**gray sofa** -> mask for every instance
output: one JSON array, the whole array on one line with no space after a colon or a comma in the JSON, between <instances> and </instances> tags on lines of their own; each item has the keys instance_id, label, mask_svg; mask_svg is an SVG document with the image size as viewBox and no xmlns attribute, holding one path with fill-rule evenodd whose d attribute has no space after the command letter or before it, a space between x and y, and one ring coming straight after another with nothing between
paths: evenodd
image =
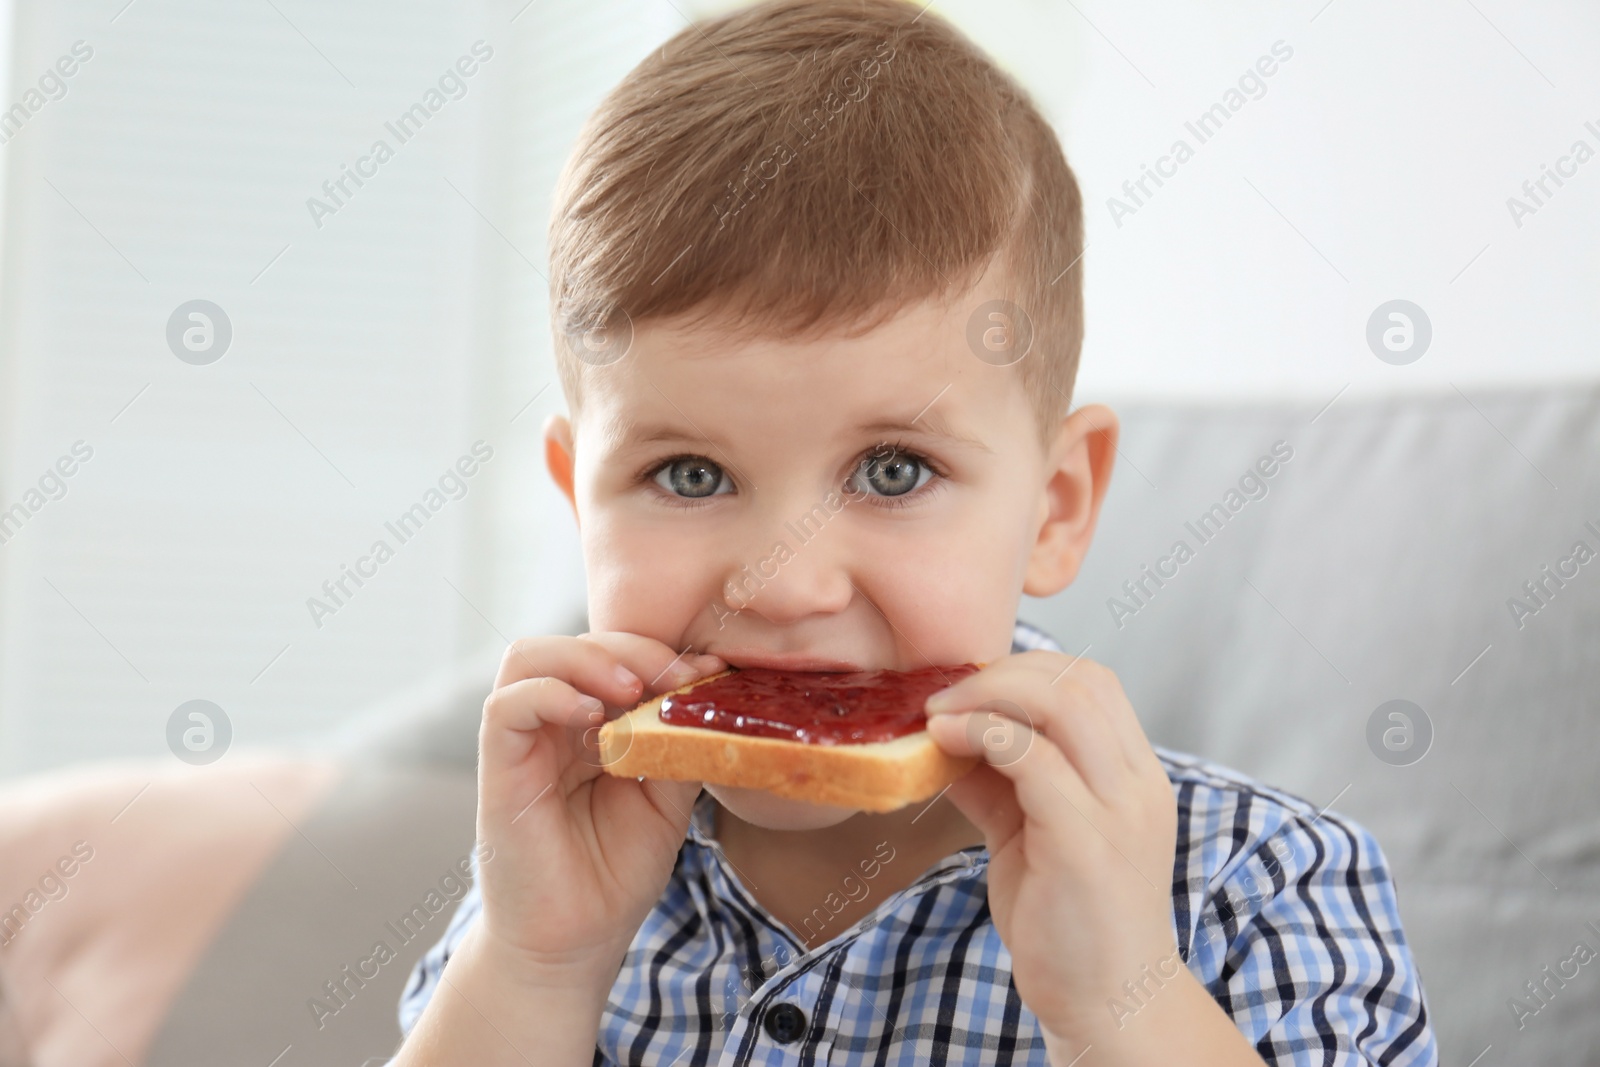
<instances>
[{"instance_id":1,"label":"gray sofa","mask_svg":"<svg viewBox=\"0 0 1600 1067\"><path fill-rule=\"evenodd\" d=\"M1024 602L1021 615L1118 671L1153 741L1231 765L1366 823L1386 849L1446 1063L1600 1063L1600 959L1570 973L1575 943L1600 948L1600 563L1576 561L1576 541L1600 552L1600 384L1569 388L1295 405L1123 406L1122 454L1094 548L1077 583L1056 599ZM136 1061L166 1067L238 1063L297 1065L382 1063L399 1041L394 1008L413 961L439 936L451 912L424 903L473 844L475 727L499 651L488 648L430 686L371 710L309 755L334 762L338 775L230 906ZM329 1014L326 987L385 939L398 955ZM205 877L203 855L173 876ZM1180 539L1192 550L1181 564L1172 552ZM1277 462L1256 466L1280 442ZM1543 581L1536 602L1523 583Z\"/></svg>"}]
</instances>

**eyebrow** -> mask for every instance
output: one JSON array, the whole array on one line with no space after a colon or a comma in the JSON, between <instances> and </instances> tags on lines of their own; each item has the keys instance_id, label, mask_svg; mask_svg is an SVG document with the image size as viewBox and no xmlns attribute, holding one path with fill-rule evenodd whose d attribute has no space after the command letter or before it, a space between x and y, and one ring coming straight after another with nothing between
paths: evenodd
<instances>
[{"instance_id":1,"label":"eyebrow","mask_svg":"<svg viewBox=\"0 0 1600 1067\"><path fill-rule=\"evenodd\" d=\"M943 440L955 445L992 453L992 449L977 438L958 432L936 411L926 411L911 419L897 418L878 419L856 426L856 432L861 434L918 436ZM614 438L618 450L629 450L646 445L665 442L707 444L720 448L720 443L695 432L687 432L681 427L665 423L639 423L621 430Z\"/></svg>"},{"instance_id":2,"label":"eyebrow","mask_svg":"<svg viewBox=\"0 0 1600 1067\"><path fill-rule=\"evenodd\" d=\"M897 419L877 420L857 427L858 432L881 435L896 434L937 438L956 445L986 452L993 452L990 447L977 438L958 432L935 409L921 412L911 420Z\"/></svg>"}]
</instances>

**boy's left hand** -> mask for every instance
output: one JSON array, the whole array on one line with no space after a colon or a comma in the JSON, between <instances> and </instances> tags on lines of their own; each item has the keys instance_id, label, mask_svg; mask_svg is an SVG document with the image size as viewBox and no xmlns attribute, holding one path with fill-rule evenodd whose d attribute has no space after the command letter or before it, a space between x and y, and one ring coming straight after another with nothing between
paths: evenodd
<instances>
[{"instance_id":1,"label":"boy's left hand","mask_svg":"<svg viewBox=\"0 0 1600 1067\"><path fill-rule=\"evenodd\" d=\"M1048 1037L1068 1050L1111 1043L1122 1022L1107 1006L1112 997L1128 1002L1124 982L1139 982L1158 967L1171 985L1191 977L1176 954L1172 915L1172 884L1177 816L1173 789L1113 671L1091 661L1046 651L1033 651L1004 657L928 699L929 733L946 752L981 756L986 760L947 790L955 806L986 835L989 853L988 898L994 925L1013 958L1012 974L1019 995L1040 1020Z\"/></svg>"}]
</instances>

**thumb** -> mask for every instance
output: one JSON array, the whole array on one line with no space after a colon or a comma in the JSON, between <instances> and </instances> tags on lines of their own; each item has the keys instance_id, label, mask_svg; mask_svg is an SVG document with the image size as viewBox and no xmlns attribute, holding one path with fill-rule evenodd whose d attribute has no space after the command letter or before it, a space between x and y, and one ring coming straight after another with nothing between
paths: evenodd
<instances>
[{"instance_id":1,"label":"thumb","mask_svg":"<svg viewBox=\"0 0 1600 1067\"><path fill-rule=\"evenodd\" d=\"M691 819L693 807L703 787L700 781L679 781L663 779L646 779L639 784L666 821L677 828L681 834L686 833Z\"/></svg>"},{"instance_id":2,"label":"thumb","mask_svg":"<svg viewBox=\"0 0 1600 1067\"><path fill-rule=\"evenodd\" d=\"M1024 825L1024 815L1017 801L1013 784L990 765L980 762L973 770L949 786L946 795L962 814L985 834L987 846L991 854L1002 848Z\"/></svg>"}]
</instances>

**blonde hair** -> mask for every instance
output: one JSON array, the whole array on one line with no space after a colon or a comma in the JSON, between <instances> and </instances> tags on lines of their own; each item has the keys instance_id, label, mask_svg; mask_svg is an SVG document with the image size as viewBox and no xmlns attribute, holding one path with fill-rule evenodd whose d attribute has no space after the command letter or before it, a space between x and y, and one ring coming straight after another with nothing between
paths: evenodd
<instances>
[{"instance_id":1,"label":"blonde hair","mask_svg":"<svg viewBox=\"0 0 1600 1067\"><path fill-rule=\"evenodd\" d=\"M1078 186L1052 129L1019 85L949 23L902 0L770 0L682 30L634 68L588 118L559 180L549 233L551 311L558 373L575 412L580 401L585 337L668 316L712 317L748 334L784 337L830 328L868 329L911 302L964 294L998 255L1010 299L1031 324L1031 346L1016 363L1045 438L1069 405L1082 339L1082 207Z\"/></svg>"}]
</instances>

